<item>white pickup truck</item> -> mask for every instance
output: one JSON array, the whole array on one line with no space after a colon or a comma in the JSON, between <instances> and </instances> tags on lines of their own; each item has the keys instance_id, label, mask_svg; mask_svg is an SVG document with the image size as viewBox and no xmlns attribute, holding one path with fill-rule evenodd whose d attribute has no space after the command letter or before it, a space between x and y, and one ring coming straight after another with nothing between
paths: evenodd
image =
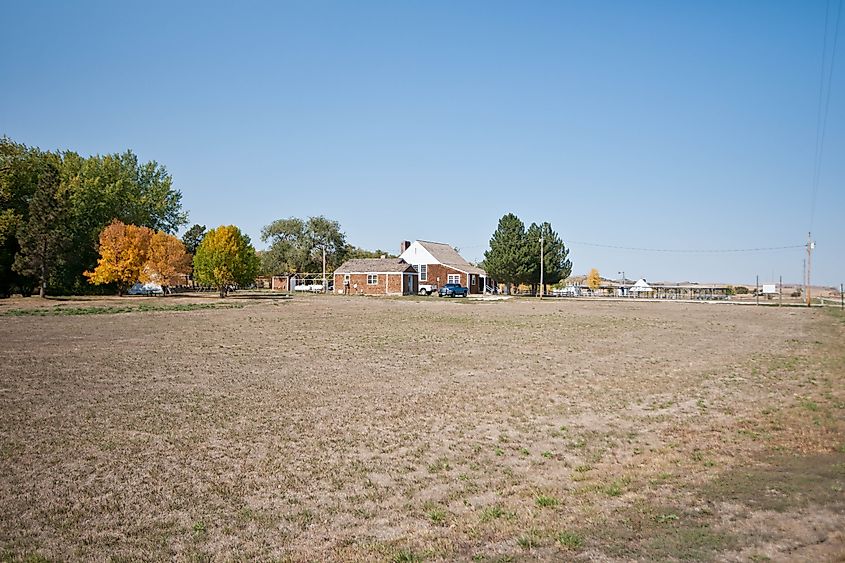
<instances>
[{"instance_id":1,"label":"white pickup truck","mask_svg":"<svg viewBox=\"0 0 845 563\"><path fill-rule=\"evenodd\" d=\"M438 286L435 284L419 284L418 294L427 296L438 291Z\"/></svg>"}]
</instances>

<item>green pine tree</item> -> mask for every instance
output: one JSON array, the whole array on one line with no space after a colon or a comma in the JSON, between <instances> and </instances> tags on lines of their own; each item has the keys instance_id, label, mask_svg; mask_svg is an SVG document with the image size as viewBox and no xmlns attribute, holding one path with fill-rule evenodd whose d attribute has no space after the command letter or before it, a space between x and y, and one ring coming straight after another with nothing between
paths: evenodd
<instances>
[{"instance_id":1,"label":"green pine tree","mask_svg":"<svg viewBox=\"0 0 845 563\"><path fill-rule=\"evenodd\" d=\"M560 237L549 222L545 222L539 225L533 223L526 232L529 258L525 283L540 284L540 260L541 250L540 237L543 239L542 249L543 263L543 285L553 285L568 277L571 273L572 265L568 258L569 251Z\"/></svg>"},{"instance_id":2,"label":"green pine tree","mask_svg":"<svg viewBox=\"0 0 845 563\"><path fill-rule=\"evenodd\" d=\"M486 251L483 266L491 278L506 284L507 292L510 293L510 285L519 283L525 279L528 260L528 251L524 223L514 214L508 213L499 220L498 226L490 240L490 249Z\"/></svg>"},{"instance_id":3,"label":"green pine tree","mask_svg":"<svg viewBox=\"0 0 845 563\"><path fill-rule=\"evenodd\" d=\"M39 295L45 298L49 280L61 258L62 251L66 250L68 237L67 218L68 207L66 193L62 188L60 177L60 161L57 155L47 152L44 156L37 186L29 205L29 212L27 220L21 224L17 234L20 249L15 258L14 268L19 274L37 279L39 283Z\"/></svg>"}]
</instances>

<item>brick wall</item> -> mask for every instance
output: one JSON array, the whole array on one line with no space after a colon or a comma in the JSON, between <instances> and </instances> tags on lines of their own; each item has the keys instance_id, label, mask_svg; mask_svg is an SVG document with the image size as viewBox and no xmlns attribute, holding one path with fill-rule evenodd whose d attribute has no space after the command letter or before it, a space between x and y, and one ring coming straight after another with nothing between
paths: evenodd
<instances>
[{"instance_id":1,"label":"brick wall","mask_svg":"<svg viewBox=\"0 0 845 563\"><path fill-rule=\"evenodd\" d=\"M272 276L272 289L276 290L285 291L289 291L288 284L288 276Z\"/></svg>"},{"instance_id":2,"label":"brick wall","mask_svg":"<svg viewBox=\"0 0 845 563\"><path fill-rule=\"evenodd\" d=\"M429 264L428 271L427 281L419 281L423 284L436 284L438 288L448 283L448 274L458 274L460 277L460 284L465 287L469 287L470 293L483 293L483 285L479 288L479 280L480 276L475 275L475 283L470 286L470 275L440 264Z\"/></svg>"},{"instance_id":3,"label":"brick wall","mask_svg":"<svg viewBox=\"0 0 845 563\"><path fill-rule=\"evenodd\" d=\"M422 281L419 283L432 284L436 284L438 288L448 283L448 274L460 274L460 285L467 286L467 275L456 270L440 264L430 264L428 267L428 272L427 281Z\"/></svg>"},{"instance_id":4,"label":"brick wall","mask_svg":"<svg viewBox=\"0 0 845 563\"><path fill-rule=\"evenodd\" d=\"M385 274L376 274L377 278L377 283L373 285L367 283L368 274L360 273L353 273L349 275L349 294L372 295L403 295L403 278L406 274L397 273ZM343 293L344 289L344 274L337 273L334 277L335 292Z\"/></svg>"}]
</instances>

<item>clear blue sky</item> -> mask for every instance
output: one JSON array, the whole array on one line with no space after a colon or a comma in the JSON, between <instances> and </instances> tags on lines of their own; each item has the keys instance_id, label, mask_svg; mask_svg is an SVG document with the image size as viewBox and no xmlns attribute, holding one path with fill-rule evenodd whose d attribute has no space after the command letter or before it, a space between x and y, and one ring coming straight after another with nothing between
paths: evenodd
<instances>
[{"instance_id":1,"label":"clear blue sky","mask_svg":"<svg viewBox=\"0 0 845 563\"><path fill-rule=\"evenodd\" d=\"M142 159L162 162L173 175L192 223L240 225L261 248L260 228L277 218L322 214L339 221L353 245L397 251L400 240L427 239L455 244L469 260L480 260L500 216L511 211L527 222L548 220L570 245L575 274L597 267L606 278L623 269L629 278L743 282L802 279L803 249L733 254L654 253L587 246L580 243L671 249L720 249L801 245L811 225L811 196L826 0L693 2L254 2L48 2L3 0L0 69L0 134L46 149L72 149L84 154L134 150ZM813 230L815 239L814 282L836 284L845 280L845 28L841 22ZM838 0L832 0L828 37L829 50Z\"/></svg>"}]
</instances>

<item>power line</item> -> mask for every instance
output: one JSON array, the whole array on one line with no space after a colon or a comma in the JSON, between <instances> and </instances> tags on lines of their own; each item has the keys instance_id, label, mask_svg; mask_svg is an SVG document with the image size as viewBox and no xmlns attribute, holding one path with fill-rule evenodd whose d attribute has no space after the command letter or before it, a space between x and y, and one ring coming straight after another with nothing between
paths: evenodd
<instances>
[{"instance_id":1,"label":"power line","mask_svg":"<svg viewBox=\"0 0 845 563\"><path fill-rule=\"evenodd\" d=\"M806 244L769 247L740 248L726 249L679 249L634 247L588 242L583 241L563 240L567 247L576 246L582 246L644 252L679 253L699 254L706 253L740 253L763 252L800 249L806 248ZM486 248L488 244L476 244L474 245L460 245L459 248L466 250L483 247Z\"/></svg>"},{"instance_id":2,"label":"power line","mask_svg":"<svg viewBox=\"0 0 845 563\"><path fill-rule=\"evenodd\" d=\"M826 4L821 73L817 114L817 127L813 166L813 172L811 188L811 203L810 228L812 232L817 197L821 174L821 166L823 158L824 146L832 86L832 81L835 65L836 51L838 40L838 34L842 8L842 0L838 2L837 14L834 28L829 67L827 63L827 40L830 5L830 0ZM827 72L827 80L824 79ZM825 93L825 83L827 88Z\"/></svg>"},{"instance_id":3,"label":"power line","mask_svg":"<svg viewBox=\"0 0 845 563\"><path fill-rule=\"evenodd\" d=\"M575 245L623 250L649 252L680 253L731 253L754 252L760 252L786 250L805 248L805 244L774 247L741 248L735 249L678 249L656 248L632 247L594 243L569 240L568 245Z\"/></svg>"}]
</instances>

